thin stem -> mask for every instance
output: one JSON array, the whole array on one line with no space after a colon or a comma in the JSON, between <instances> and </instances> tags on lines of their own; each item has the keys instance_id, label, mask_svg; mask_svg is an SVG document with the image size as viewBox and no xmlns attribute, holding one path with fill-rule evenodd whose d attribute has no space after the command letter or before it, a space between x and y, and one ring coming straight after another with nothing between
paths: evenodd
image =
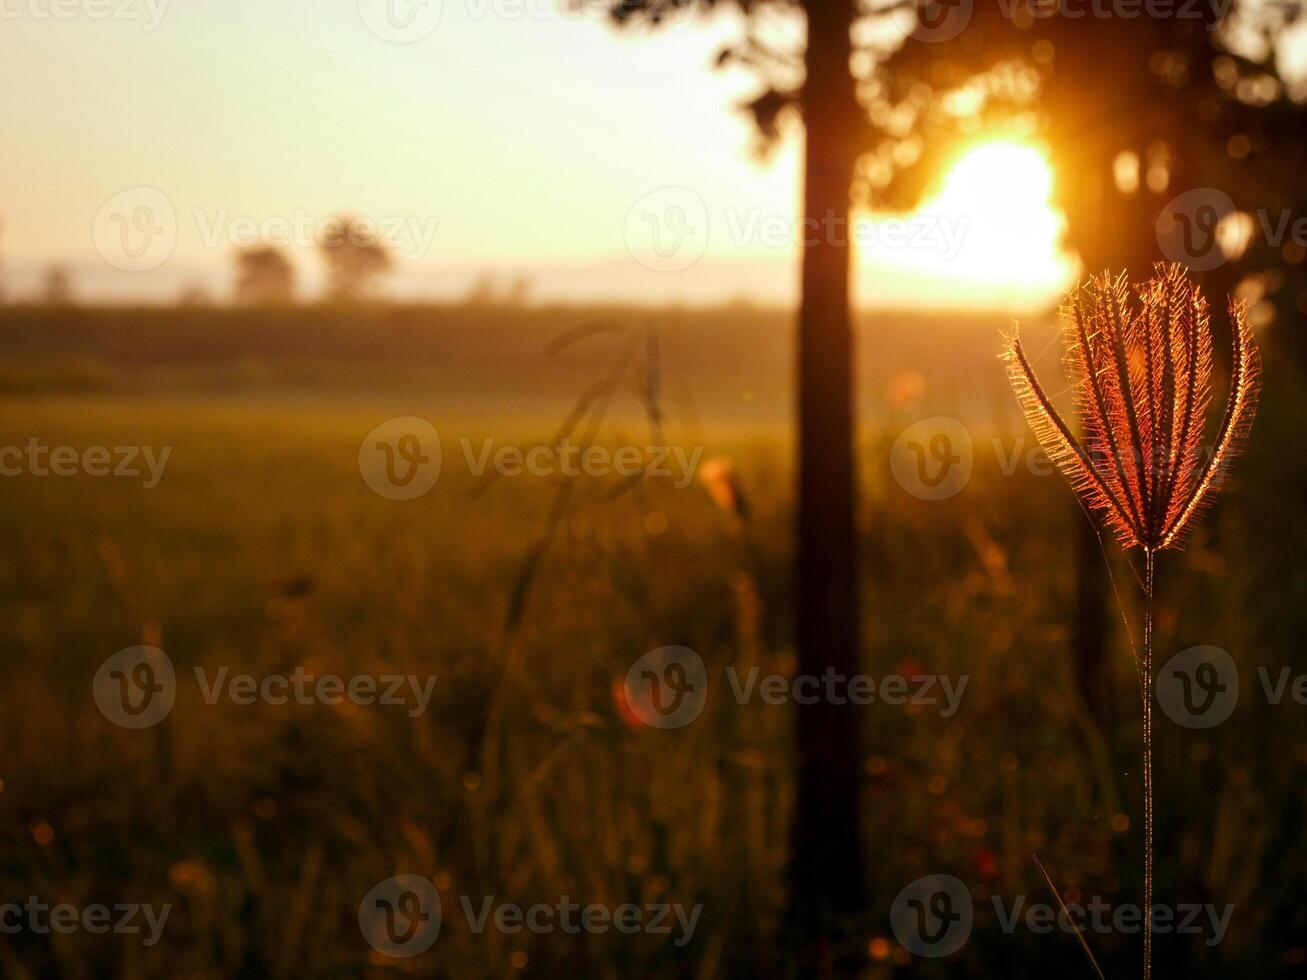
<instances>
[{"instance_id":1,"label":"thin stem","mask_svg":"<svg viewBox=\"0 0 1307 980\"><path fill-rule=\"evenodd\" d=\"M1152 761L1152 717L1153 683L1152 656L1153 634L1154 554L1153 549L1145 548L1145 611L1143 653L1142 689L1143 709L1144 793L1144 953L1143 980L1150 980L1151 972L1153 921L1152 916L1154 819L1153 821L1154 799Z\"/></svg>"},{"instance_id":2,"label":"thin stem","mask_svg":"<svg viewBox=\"0 0 1307 980\"><path fill-rule=\"evenodd\" d=\"M1070 914L1066 905L1048 873L1037 855L1033 855L1034 860L1047 885L1055 896L1063 913L1069 920ZM1085 938L1082 930L1076 930L1076 936L1082 949L1090 961L1099 980L1106 980L1105 976L1090 948Z\"/></svg>"}]
</instances>

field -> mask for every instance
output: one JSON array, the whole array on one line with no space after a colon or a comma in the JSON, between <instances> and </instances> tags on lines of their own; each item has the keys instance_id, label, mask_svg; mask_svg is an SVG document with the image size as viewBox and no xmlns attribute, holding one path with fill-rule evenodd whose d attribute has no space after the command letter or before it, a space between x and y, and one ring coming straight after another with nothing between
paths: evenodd
<instances>
[{"instance_id":1,"label":"field","mask_svg":"<svg viewBox=\"0 0 1307 980\"><path fill-rule=\"evenodd\" d=\"M352 311L5 311L0 314L0 446L172 447L156 487L143 477L15 474L0 481L0 894L58 902L173 905L156 944L121 935L0 933L0 973L8 977L620 977L751 978L777 975L791 794L790 707L733 700L723 671L791 672L789 317L775 312L451 308ZM1062 481L1022 462L1032 446L997 362L999 321L883 316L864 323L860 360L865 672L968 678L957 712L877 703L865 708L865 830L873 890L865 931L871 978L1092 976L1073 935L1002 926L1012 904L1055 902L1031 858L1036 853L1068 901L1140 901L1139 702L1116 605L1099 699L1085 697L1072 660L1078 509ZM1215 729L1159 728L1158 901L1234 906L1221 942L1163 934L1156 953L1160 977L1295 977L1307 966L1306 706L1266 698L1257 669L1307 671L1307 541L1299 512L1307 468L1295 437L1307 412L1299 370L1270 348L1263 413L1232 487L1185 552L1166 556L1158 608L1158 660L1199 643L1228 649L1240 666L1239 708ZM475 476L463 447L552 445L579 400L588 413L573 438L600 447L667 445L731 460L748 508L723 506L722 483L672 476ZM206 702L194 669L235 674L436 675L430 706L414 717L404 706ZM499 902L703 905L693 936L473 931L460 897ZM891 932L890 904L911 879L952 873L971 888L976 920L966 948L949 960L913 959ZM435 880L444 914L434 950L406 961L381 956L360 935L359 904L376 882L409 871ZM674 731L640 725L620 692L629 667L648 650L689 646L707 663L710 697L699 720ZM90 694L98 668L113 652L141 643L163 649L177 669L176 705L160 725L133 731L109 722ZM440 433L444 457L437 485L417 501L386 500L359 477L360 442L395 416L428 418ZM957 418L972 436L974 473L956 497L927 501L905 491L888 464L899 432L932 415ZM1135 975L1139 936L1088 935L1109 976ZM1132 571L1107 543L1131 627L1139 625ZM552 341L594 324L562 349Z\"/></svg>"}]
</instances>

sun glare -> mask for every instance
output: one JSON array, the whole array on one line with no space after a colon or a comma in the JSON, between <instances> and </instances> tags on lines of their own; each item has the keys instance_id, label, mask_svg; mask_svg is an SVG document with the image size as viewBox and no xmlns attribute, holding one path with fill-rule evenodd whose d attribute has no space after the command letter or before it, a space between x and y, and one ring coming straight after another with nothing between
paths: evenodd
<instances>
[{"instance_id":1,"label":"sun glare","mask_svg":"<svg viewBox=\"0 0 1307 980\"><path fill-rule=\"evenodd\" d=\"M950 172L933 207L966 219L963 243L949 272L962 278L987 281L1060 286L1062 275L1059 241L1061 217L1050 204L1053 175L1046 156L1033 146L1006 142L994 142L977 147L961 157Z\"/></svg>"},{"instance_id":2,"label":"sun glare","mask_svg":"<svg viewBox=\"0 0 1307 980\"><path fill-rule=\"evenodd\" d=\"M1046 205L1052 186L1052 174L1045 157L1033 146L1003 142L995 142L980 146L964 155L954 166L946 180L940 201L972 202L979 207L997 210Z\"/></svg>"},{"instance_id":3,"label":"sun glare","mask_svg":"<svg viewBox=\"0 0 1307 980\"><path fill-rule=\"evenodd\" d=\"M882 241L865 250L866 258L877 265L892 265L916 277L928 275L937 283L937 301L953 305L984 298L1019 305L1036 305L1062 291L1071 274L1071 265L1061 246L1063 218L1050 202L1054 177L1045 153L1033 145L996 140L975 147L959 157L945 177L938 193L907 219L917 230L918 247L890 248Z\"/></svg>"}]
</instances>

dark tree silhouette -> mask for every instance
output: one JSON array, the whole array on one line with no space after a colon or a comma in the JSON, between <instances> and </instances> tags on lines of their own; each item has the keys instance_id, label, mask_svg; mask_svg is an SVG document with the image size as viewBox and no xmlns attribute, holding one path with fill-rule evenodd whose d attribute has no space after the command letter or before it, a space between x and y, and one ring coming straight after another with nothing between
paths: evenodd
<instances>
[{"instance_id":1,"label":"dark tree silhouette","mask_svg":"<svg viewBox=\"0 0 1307 980\"><path fill-rule=\"evenodd\" d=\"M326 263L328 272L328 296L336 302L352 302L368 298L372 295L381 276L389 270L392 262L391 255L378 240L374 229L370 223L358 218L345 216L334 220L333 226L320 233L318 244L319 250Z\"/></svg>"},{"instance_id":2,"label":"dark tree silhouette","mask_svg":"<svg viewBox=\"0 0 1307 980\"><path fill-rule=\"evenodd\" d=\"M849 676L859 669L859 627L853 399L853 336L850 297L849 194L867 131L851 70L855 8L853 2L762 2L739 0L747 24L742 40L721 52L718 62L754 68L761 87L748 105L765 149L779 137L786 116L802 121L805 133L802 219L805 227L797 337L798 450L795 606L799 674L821 676L830 670ZM851 975L857 968L862 942L854 924L866 905L860 811L862 757L858 708L852 705L814 704L797 706L797 772L791 872L791 922L799 969L808 975ZM621 0L612 10L618 22L664 22L695 6L694 0ZM764 35L763 22L777 14L807 21L807 46L788 50Z\"/></svg>"},{"instance_id":3,"label":"dark tree silhouette","mask_svg":"<svg viewBox=\"0 0 1307 980\"><path fill-rule=\"evenodd\" d=\"M255 306L286 305L294 302L295 270L289 260L280 249L270 246L254 246L236 252L237 277L235 290L237 304Z\"/></svg>"},{"instance_id":4,"label":"dark tree silhouette","mask_svg":"<svg viewBox=\"0 0 1307 980\"><path fill-rule=\"evenodd\" d=\"M852 5L812 0L807 10L808 30L804 83L797 96L805 127L803 217L805 230L823 228L823 233L804 235L798 332L799 442L796 617L799 673L820 676L829 668L848 677L858 673L860 655L853 401L853 336L850 295L851 249L847 247L851 183L859 153L860 116L850 73ZM856 970L857 940L852 920L864 906L863 850L861 844L861 733L856 705L819 704L799 707L796 716L798 765L791 884L794 923L803 954L802 969L841 974Z\"/></svg>"},{"instance_id":5,"label":"dark tree silhouette","mask_svg":"<svg viewBox=\"0 0 1307 980\"><path fill-rule=\"evenodd\" d=\"M1222 19L1211 4L1157 5L1172 16L1058 16L1052 0L981 0L969 5L965 29L947 41L911 41L879 58L861 83L881 119L871 162L894 161L894 166L865 167L862 174L872 202L912 208L954 154L979 133L1014 132L1047 140L1056 172L1055 197L1068 219L1068 240L1089 270L1126 266L1132 275L1146 278L1160 255L1158 220L1181 192L1206 186L1226 192L1242 207L1251 208L1284 196L1283 161L1287 132L1271 139L1278 120L1302 121L1304 91L1285 80L1277 42L1302 14L1301 0L1236 0ZM1246 271L1234 262L1219 267L1226 283ZM1206 253L1205 242L1190 241L1190 247Z\"/></svg>"}]
</instances>

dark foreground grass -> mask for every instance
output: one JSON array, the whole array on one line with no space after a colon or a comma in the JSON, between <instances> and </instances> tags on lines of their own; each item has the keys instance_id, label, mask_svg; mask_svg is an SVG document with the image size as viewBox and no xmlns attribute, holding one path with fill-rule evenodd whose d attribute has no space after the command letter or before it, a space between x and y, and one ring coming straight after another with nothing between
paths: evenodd
<instances>
[{"instance_id":1,"label":"dark foreground grass","mask_svg":"<svg viewBox=\"0 0 1307 980\"><path fill-rule=\"evenodd\" d=\"M370 387L345 399L331 386L247 386L199 395L150 388L12 395L0 403L0 445L173 447L157 488L129 478L12 476L0 481L0 630L0 900L174 905L157 945L122 935L0 933L0 972L13 977L298 977L402 974L445 977L754 977L787 975L779 953L791 793L790 707L735 702L724 670L792 673L789 609L789 447L782 429L669 411L665 441L733 456L751 505L748 521L717 506L699 481L512 477L482 487L468 471L459 440L547 444L570 400L513 417L511 388L493 411L452 421L442 399ZM1004 467L1031 444L1007 414L959 397L922 366L924 384L886 401L862 438L866 672L968 679L956 714L925 706L866 706L865 772L869 977L1089 976L1073 935L1003 925L1015 903L1052 903L1030 856L1037 852L1069 902L1139 902L1138 701L1122 634L1109 650L1111 704L1085 704L1069 656L1074 602L1071 522L1083 519L1056 478ZM1266 702L1255 668L1304 667L1300 505L1303 464L1267 438L1304 409L1296 389L1273 372L1265 411L1238 483L1159 598L1159 660L1198 642L1226 647L1242 665L1240 708L1218 729L1159 731L1158 901L1235 905L1222 942L1162 935L1156 947L1159 977L1293 976L1305 960L1303 818L1307 707ZM395 706L206 703L192 670L290 674L299 665L311 674L436 674L435 696L418 718ZM692 939L656 934L472 931L462 898L500 902L703 905ZM401 413L431 417L444 435L444 470L434 490L416 502L387 501L365 486L356 463L360 441L378 422ZM636 658L667 643L693 647L708 665L709 703L694 724L665 732L632 721L617 691ZM962 878L976 902L971 941L948 961L913 960L890 931L889 906L908 881L935 872ZM372 951L358 928L358 904L376 882L403 871L434 879L445 910L440 937L429 954L399 962ZM951 500L925 502L904 492L886 465L895 435L910 421L940 413L961 418L973 435L975 474ZM178 669L178 700L166 721L140 732L117 728L95 708L90 683L106 656L143 641L164 649ZM1139 936L1087 935L1110 976L1130 976ZM596 437L607 445L651 441L638 413L623 410ZM1131 572L1117 560L1116 575L1134 615Z\"/></svg>"}]
</instances>

